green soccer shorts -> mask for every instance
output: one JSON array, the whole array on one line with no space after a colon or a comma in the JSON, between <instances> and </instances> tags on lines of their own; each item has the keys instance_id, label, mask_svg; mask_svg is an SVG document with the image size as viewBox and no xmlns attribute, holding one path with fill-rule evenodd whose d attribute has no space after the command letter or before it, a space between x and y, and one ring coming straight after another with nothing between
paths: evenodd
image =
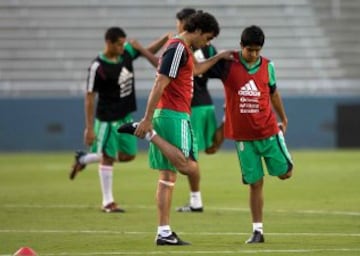
<instances>
[{"instance_id":1,"label":"green soccer shorts","mask_svg":"<svg viewBox=\"0 0 360 256\"><path fill-rule=\"evenodd\" d=\"M284 137L281 131L279 133L268 138L267 139L251 141L239 141L235 142L237 152L242 174L244 184L253 184L260 180L264 175L262 160L263 159L268 172L271 176L280 176L292 169L293 163L290 155L286 146Z\"/></svg>"},{"instance_id":2,"label":"green soccer shorts","mask_svg":"<svg viewBox=\"0 0 360 256\"><path fill-rule=\"evenodd\" d=\"M104 153L108 156L117 159L118 151L128 155L136 155L137 151L137 138L129 134L118 133L117 130L120 125L134 121L132 117L129 113L128 115L121 119L116 121L108 122L104 122L96 119L94 128L96 136L96 141L92 144L91 148L91 152L100 154Z\"/></svg>"},{"instance_id":3,"label":"green soccer shorts","mask_svg":"<svg viewBox=\"0 0 360 256\"><path fill-rule=\"evenodd\" d=\"M216 131L217 127L217 122L215 112L215 106L211 105L205 106L197 106L192 108L191 123L194 133L198 146L199 151L203 151L213 145L213 141L214 135Z\"/></svg>"},{"instance_id":4,"label":"green soccer shorts","mask_svg":"<svg viewBox=\"0 0 360 256\"><path fill-rule=\"evenodd\" d=\"M194 138L193 131L191 127L190 118L187 113L174 111L165 109L156 109L154 114L153 121L153 127L156 132L160 136L168 142L176 147L183 153L186 158L190 158L196 161L198 158L198 149L196 141ZM178 171L173 165L161 152L154 144L150 143L149 154L149 163L151 168L159 170L170 170L176 172Z\"/></svg>"}]
</instances>

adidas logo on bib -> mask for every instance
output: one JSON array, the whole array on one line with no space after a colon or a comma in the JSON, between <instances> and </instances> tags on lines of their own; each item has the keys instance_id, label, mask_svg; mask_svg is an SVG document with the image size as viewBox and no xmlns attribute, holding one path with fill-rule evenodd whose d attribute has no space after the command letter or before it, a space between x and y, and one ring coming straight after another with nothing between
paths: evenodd
<instances>
[{"instance_id":1,"label":"adidas logo on bib","mask_svg":"<svg viewBox=\"0 0 360 256\"><path fill-rule=\"evenodd\" d=\"M258 97L260 96L260 92L259 92L257 87L254 81L255 80L251 80L245 84L238 92L239 95L244 96L254 96Z\"/></svg>"}]
</instances>

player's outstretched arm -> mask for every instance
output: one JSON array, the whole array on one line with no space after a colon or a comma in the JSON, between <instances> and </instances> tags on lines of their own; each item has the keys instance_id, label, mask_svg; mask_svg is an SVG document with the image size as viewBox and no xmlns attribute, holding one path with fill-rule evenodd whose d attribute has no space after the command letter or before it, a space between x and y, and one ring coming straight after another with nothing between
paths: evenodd
<instances>
[{"instance_id":1,"label":"player's outstretched arm","mask_svg":"<svg viewBox=\"0 0 360 256\"><path fill-rule=\"evenodd\" d=\"M156 56L151 52L145 48L135 39L132 39L129 41L133 48L140 52L141 55L143 56L156 68L158 64L159 58Z\"/></svg>"},{"instance_id":2,"label":"player's outstretched arm","mask_svg":"<svg viewBox=\"0 0 360 256\"><path fill-rule=\"evenodd\" d=\"M169 39L173 37L173 32L168 32L159 38L149 44L146 48L149 51L154 54L156 54L165 44Z\"/></svg>"},{"instance_id":3,"label":"player's outstretched arm","mask_svg":"<svg viewBox=\"0 0 360 256\"><path fill-rule=\"evenodd\" d=\"M233 51L231 50L225 50L220 52L214 56L204 61L200 62L195 62L194 65L194 75L199 75L204 73L214 65L220 60L222 59L233 60Z\"/></svg>"}]
</instances>

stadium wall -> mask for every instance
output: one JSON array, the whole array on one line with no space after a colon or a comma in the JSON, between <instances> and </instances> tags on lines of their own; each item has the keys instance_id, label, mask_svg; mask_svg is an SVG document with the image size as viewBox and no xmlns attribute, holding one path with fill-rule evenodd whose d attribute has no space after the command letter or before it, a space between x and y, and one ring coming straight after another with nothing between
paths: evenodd
<instances>
[{"instance_id":1,"label":"stadium wall","mask_svg":"<svg viewBox=\"0 0 360 256\"><path fill-rule=\"evenodd\" d=\"M83 148L83 129L84 125L83 106L83 99L77 97L69 98L5 98L0 100L0 151L56 151L73 150ZM332 149L338 147L338 108L346 106L360 106L360 97L331 96L327 97L303 96L291 96L283 98L289 120L289 127L286 137L289 148L299 149L318 148ZM143 114L147 98L141 96L138 100L138 111L133 115L137 121ZM222 98L214 98L218 120L222 118ZM227 140L223 146L227 149L233 149L233 143ZM139 146L141 150L147 149L147 143L139 140ZM355 132L360 129L355 126L349 126L349 132ZM358 117L358 113L354 113L354 120Z\"/></svg>"}]
</instances>

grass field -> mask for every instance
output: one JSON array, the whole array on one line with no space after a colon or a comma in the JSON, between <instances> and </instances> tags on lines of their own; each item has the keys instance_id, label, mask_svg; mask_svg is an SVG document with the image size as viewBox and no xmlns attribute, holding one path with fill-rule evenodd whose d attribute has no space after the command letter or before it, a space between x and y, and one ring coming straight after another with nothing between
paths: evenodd
<instances>
[{"instance_id":1,"label":"grass field","mask_svg":"<svg viewBox=\"0 0 360 256\"><path fill-rule=\"evenodd\" d=\"M128 211L124 214L103 214L99 209L101 198L96 165L90 166L73 181L68 180L68 170L72 160L72 153L25 154L11 154L1 153L0 159L0 256L11 255L20 247L29 246L43 256L92 255L281 255L360 255L360 151L353 151L292 151L296 167L294 177L287 181L281 181L276 178L265 176L265 217L264 224L266 243L255 245L243 244L252 231L248 207L248 194L247 187L241 184L238 163L234 152L223 151L214 156L200 155L200 163L202 174L202 192L205 205L205 212L201 214L172 212L172 228L185 240L192 242L192 246L180 247L155 247L154 242L156 227L156 212L154 196L158 172L148 169L146 153L139 154L136 160L130 163L115 165L114 193L117 200ZM188 200L188 189L186 177L179 176L174 195L173 208L185 204Z\"/></svg>"}]
</instances>

